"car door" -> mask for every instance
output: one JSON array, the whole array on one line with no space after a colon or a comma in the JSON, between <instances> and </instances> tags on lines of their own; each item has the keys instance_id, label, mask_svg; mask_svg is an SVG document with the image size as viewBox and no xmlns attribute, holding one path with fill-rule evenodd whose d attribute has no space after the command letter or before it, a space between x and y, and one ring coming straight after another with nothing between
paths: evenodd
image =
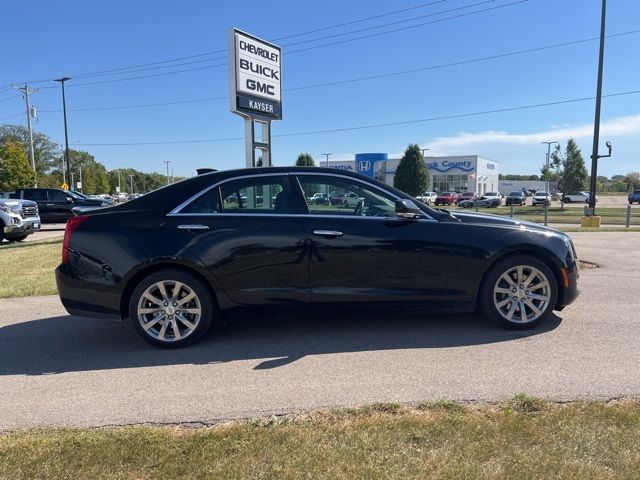
<instances>
[{"instance_id":1,"label":"car door","mask_svg":"<svg viewBox=\"0 0 640 480\"><path fill-rule=\"evenodd\" d=\"M307 262L305 253L306 241L299 212L291 196L291 189L287 174L263 174L237 177L209 187L181 209L168 215L166 228L177 244L182 245L203 262L233 302L244 305L292 304L307 304L310 298Z\"/></svg>"},{"instance_id":2,"label":"car door","mask_svg":"<svg viewBox=\"0 0 640 480\"><path fill-rule=\"evenodd\" d=\"M357 302L374 303L378 302L393 303L411 301L426 302L447 300L451 296L446 282L447 262L450 250L446 242L438 238L439 223L433 219L408 220L395 217L395 197L389 192L369 183L338 174L296 174L300 190L298 199L316 191L346 190L354 192L361 199L354 208L342 208L338 206L309 204L301 206L308 210L302 214L304 227L309 243L309 273L312 304L335 304Z\"/></svg>"},{"instance_id":3,"label":"car door","mask_svg":"<svg viewBox=\"0 0 640 480\"><path fill-rule=\"evenodd\" d=\"M47 193L47 189L23 189L19 198L34 201L38 204L39 215L42 222L51 222L56 220L53 214L53 209L48 205L49 203Z\"/></svg>"},{"instance_id":4,"label":"car door","mask_svg":"<svg viewBox=\"0 0 640 480\"><path fill-rule=\"evenodd\" d=\"M65 222L73 215L71 211L75 203L72 196L68 194L63 190L57 189L48 189L48 199L47 206L51 208L52 216L57 222Z\"/></svg>"}]
</instances>

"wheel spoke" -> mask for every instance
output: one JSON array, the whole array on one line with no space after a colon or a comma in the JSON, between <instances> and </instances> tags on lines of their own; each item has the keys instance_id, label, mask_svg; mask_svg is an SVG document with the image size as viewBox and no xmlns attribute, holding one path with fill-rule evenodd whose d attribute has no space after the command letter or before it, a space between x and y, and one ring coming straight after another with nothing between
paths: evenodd
<instances>
[{"instance_id":1,"label":"wheel spoke","mask_svg":"<svg viewBox=\"0 0 640 480\"><path fill-rule=\"evenodd\" d=\"M526 310L524 301L520 300L519 305L521 320L522 322L526 322L528 320Z\"/></svg>"},{"instance_id":2,"label":"wheel spoke","mask_svg":"<svg viewBox=\"0 0 640 480\"><path fill-rule=\"evenodd\" d=\"M547 281L546 280L528 288L530 291L534 290L538 290L541 288L548 287L549 285Z\"/></svg>"},{"instance_id":3,"label":"wheel spoke","mask_svg":"<svg viewBox=\"0 0 640 480\"><path fill-rule=\"evenodd\" d=\"M160 292L162 296L162 300L163 302L167 302L169 301L169 297L167 291L166 292L166 287L164 282L159 282L157 285Z\"/></svg>"},{"instance_id":4,"label":"wheel spoke","mask_svg":"<svg viewBox=\"0 0 640 480\"><path fill-rule=\"evenodd\" d=\"M517 303L515 300L512 304L512 305L507 314L508 321L512 319L516 309Z\"/></svg>"},{"instance_id":5,"label":"wheel spoke","mask_svg":"<svg viewBox=\"0 0 640 480\"><path fill-rule=\"evenodd\" d=\"M174 318L172 322L172 328L174 335L175 340L180 340L182 337L180 333L178 324L176 319Z\"/></svg>"},{"instance_id":6,"label":"wheel spoke","mask_svg":"<svg viewBox=\"0 0 640 480\"><path fill-rule=\"evenodd\" d=\"M185 317L182 315L176 315L176 317L177 319L191 330L193 330L196 328L196 324L190 321Z\"/></svg>"},{"instance_id":7,"label":"wheel spoke","mask_svg":"<svg viewBox=\"0 0 640 480\"><path fill-rule=\"evenodd\" d=\"M516 285L512 278L506 273L505 273L501 275L500 279L502 279L506 281L511 287L516 287Z\"/></svg>"},{"instance_id":8,"label":"wheel spoke","mask_svg":"<svg viewBox=\"0 0 640 480\"><path fill-rule=\"evenodd\" d=\"M162 304L162 300L152 295L147 291L142 296L154 304L159 306L160 305Z\"/></svg>"},{"instance_id":9,"label":"wheel spoke","mask_svg":"<svg viewBox=\"0 0 640 480\"><path fill-rule=\"evenodd\" d=\"M494 290L495 293L499 293L503 294L512 295L513 293L511 289L500 287L496 287Z\"/></svg>"},{"instance_id":10,"label":"wheel spoke","mask_svg":"<svg viewBox=\"0 0 640 480\"><path fill-rule=\"evenodd\" d=\"M496 307L500 309L508 303L512 301L512 300L510 297L496 304Z\"/></svg>"},{"instance_id":11,"label":"wheel spoke","mask_svg":"<svg viewBox=\"0 0 640 480\"><path fill-rule=\"evenodd\" d=\"M157 308L139 308L138 310L138 314L141 315L157 313L163 310L159 307Z\"/></svg>"},{"instance_id":12,"label":"wheel spoke","mask_svg":"<svg viewBox=\"0 0 640 480\"><path fill-rule=\"evenodd\" d=\"M159 315L143 325L143 328L146 332L160 321L164 319L165 317L161 315Z\"/></svg>"},{"instance_id":13,"label":"wheel spoke","mask_svg":"<svg viewBox=\"0 0 640 480\"><path fill-rule=\"evenodd\" d=\"M195 294L192 290L190 293L181 299L179 299L177 303L178 303L177 307L180 307L191 300L197 296Z\"/></svg>"},{"instance_id":14,"label":"wheel spoke","mask_svg":"<svg viewBox=\"0 0 640 480\"><path fill-rule=\"evenodd\" d=\"M539 273L537 269L534 269L532 268L530 273L526 280L523 284L526 289L529 286Z\"/></svg>"},{"instance_id":15,"label":"wheel spoke","mask_svg":"<svg viewBox=\"0 0 640 480\"><path fill-rule=\"evenodd\" d=\"M158 337L160 340L164 340L169 323L168 319L165 319L162 325L160 332L158 333Z\"/></svg>"},{"instance_id":16,"label":"wheel spoke","mask_svg":"<svg viewBox=\"0 0 640 480\"><path fill-rule=\"evenodd\" d=\"M518 266L517 269L517 282L518 284L522 284L524 280L524 271L522 266Z\"/></svg>"},{"instance_id":17,"label":"wheel spoke","mask_svg":"<svg viewBox=\"0 0 640 480\"><path fill-rule=\"evenodd\" d=\"M179 311L190 314L199 315L201 314L201 309L197 307L193 307L195 308L184 308Z\"/></svg>"},{"instance_id":18,"label":"wheel spoke","mask_svg":"<svg viewBox=\"0 0 640 480\"><path fill-rule=\"evenodd\" d=\"M536 318L542 313L538 308L530 299L526 299L525 302L533 312Z\"/></svg>"},{"instance_id":19,"label":"wheel spoke","mask_svg":"<svg viewBox=\"0 0 640 480\"><path fill-rule=\"evenodd\" d=\"M533 293L529 293L528 298L532 300L537 300L547 302L550 300L550 296L548 295L542 295Z\"/></svg>"},{"instance_id":20,"label":"wheel spoke","mask_svg":"<svg viewBox=\"0 0 640 480\"><path fill-rule=\"evenodd\" d=\"M174 285L174 288L172 294L172 301L177 301L179 298L179 294L182 289L185 286L180 282L176 281Z\"/></svg>"}]
</instances>

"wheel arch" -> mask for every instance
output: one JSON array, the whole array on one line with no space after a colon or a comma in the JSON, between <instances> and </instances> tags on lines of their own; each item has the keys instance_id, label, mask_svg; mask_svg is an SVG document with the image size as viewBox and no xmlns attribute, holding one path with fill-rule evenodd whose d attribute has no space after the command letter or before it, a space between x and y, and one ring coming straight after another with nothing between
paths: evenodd
<instances>
[{"instance_id":1,"label":"wheel arch","mask_svg":"<svg viewBox=\"0 0 640 480\"><path fill-rule=\"evenodd\" d=\"M125 281L120 299L119 311L122 319L128 318L129 314L129 305L132 293L142 279L152 274L162 270L179 270L192 275L199 279L205 285L209 292L217 309L224 309L227 305L227 298L215 278L210 275L202 269L195 265L169 260L160 260L140 267Z\"/></svg>"},{"instance_id":2,"label":"wheel arch","mask_svg":"<svg viewBox=\"0 0 640 480\"><path fill-rule=\"evenodd\" d=\"M494 257L484 272L476 293L476 305L480 305L480 296L482 291L482 287L491 271L496 264L512 256L527 255L532 257L540 261L549 267L555 277L558 287L558 292L556 304L553 309L556 309L558 305L563 305L564 299L564 291L562 274L560 265L552 260L553 254L547 250L532 246L521 246L500 253L498 256Z\"/></svg>"}]
</instances>

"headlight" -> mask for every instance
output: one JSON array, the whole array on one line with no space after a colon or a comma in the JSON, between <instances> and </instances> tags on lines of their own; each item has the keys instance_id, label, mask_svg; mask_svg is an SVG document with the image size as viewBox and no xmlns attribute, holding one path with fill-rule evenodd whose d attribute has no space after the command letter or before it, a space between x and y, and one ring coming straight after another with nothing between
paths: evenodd
<instances>
[{"instance_id":1,"label":"headlight","mask_svg":"<svg viewBox=\"0 0 640 480\"><path fill-rule=\"evenodd\" d=\"M3 211L7 213L10 213L10 209L5 205L0 205L0 211Z\"/></svg>"}]
</instances>

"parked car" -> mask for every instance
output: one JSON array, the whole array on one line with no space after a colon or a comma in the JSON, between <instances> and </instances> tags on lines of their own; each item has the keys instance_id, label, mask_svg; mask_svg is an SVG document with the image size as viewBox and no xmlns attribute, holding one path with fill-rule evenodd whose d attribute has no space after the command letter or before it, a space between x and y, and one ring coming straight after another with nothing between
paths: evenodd
<instances>
[{"instance_id":1,"label":"parked car","mask_svg":"<svg viewBox=\"0 0 640 480\"><path fill-rule=\"evenodd\" d=\"M329 203L328 195L325 193L315 193L315 194L310 197L309 196L308 203L309 203L317 205L325 204Z\"/></svg>"},{"instance_id":2,"label":"parked car","mask_svg":"<svg viewBox=\"0 0 640 480\"><path fill-rule=\"evenodd\" d=\"M534 195L532 199L532 206L539 206L537 205L546 206L544 205L549 206L551 203L551 197L548 192L544 191L537 191Z\"/></svg>"},{"instance_id":3,"label":"parked car","mask_svg":"<svg viewBox=\"0 0 640 480\"><path fill-rule=\"evenodd\" d=\"M44 223L66 222L69 218L73 217L72 209L77 206L98 207L108 207L112 205L110 202L103 200L97 200L80 197L72 192L54 188L24 188L17 190L11 194L11 198L32 200L37 203L41 220Z\"/></svg>"},{"instance_id":4,"label":"parked car","mask_svg":"<svg viewBox=\"0 0 640 480\"><path fill-rule=\"evenodd\" d=\"M501 205L503 196L498 192L486 192L481 196L488 200L498 200Z\"/></svg>"},{"instance_id":5,"label":"parked car","mask_svg":"<svg viewBox=\"0 0 640 480\"><path fill-rule=\"evenodd\" d=\"M41 222L39 216L38 207L36 203L28 200L22 200L0 199L0 243L4 238L10 242L22 241L29 235L41 229Z\"/></svg>"},{"instance_id":6,"label":"parked car","mask_svg":"<svg viewBox=\"0 0 640 480\"><path fill-rule=\"evenodd\" d=\"M509 193L509 194L506 198L505 204L508 206L513 205L519 205L521 206L526 204L526 193L522 191L514 191Z\"/></svg>"},{"instance_id":7,"label":"parked car","mask_svg":"<svg viewBox=\"0 0 640 480\"><path fill-rule=\"evenodd\" d=\"M64 307L73 314L129 320L143 339L161 347L181 347L197 341L230 310L242 307L311 308L341 305L425 305L433 311L450 309L469 311L478 309L489 319L508 328L527 328L539 324L555 310L562 309L578 296L578 272L576 252L568 235L533 223L517 221L507 217L432 209L414 201L411 197L379 181L351 172L328 173L326 168L302 167L272 167L213 172L197 176L155 191L121 206L87 212L68 221L62 247L62 264L56 268L57 289ZM339 188L355 192L364 199L352 211L319 209L306 203L303 192L317 187L329 190ZM250 209L219 201L231 193L277 186L280 190L273 207Z\"/></svg>"},{"instance_id":8,"label":"parked car","mask_svg":"<svg viewBox=\"0 0 640 480\"><path fill-rule=\"evenodd\" d=\"M464 208L480 207L487 208L495 208L501 205L501 199L493 197L480 196L470 200L463 200L458 202L458 206Z\"/></svg>"},{"instance_id":9,"label":"parked car","mask_svg":"<svg viewBox=\"0 0 640 480\"><path fill-rule=\"evenodd\" d=\"M455 192L443 192L439 193L434 202L435 206L442 205L450 205L458 203L459 195Z\"/></svg>"},{"instance_id":10,"label":"parked car","mask_svg":"<svg viewBox=\"0 0 640 480\"><path fill-rule=\"evenodd\" d=\"M636 202L639 204L640 204L640 190L636 190L628 194L628 201L630 205Z\"/></svg>"},{"instance_id":11,"label":"parked car","mask_svg":"<svg viewBox=\"0 0 640 480\"><path fill-rule=\"evenodd\" d=\"M476 196L474 192L466 191L467 192L462 192L459 196L457 204L458 203L461 201L468 200L472 200L477 197Z\"/></svg>"},{"instance_id":12,"label":"parked car","mask_svg":"<svg viewBox=\"0 0 640 480\"><path fill-rule=\"evenodd\" d=\"M564 193L561 198L564 203L580 202L589 203L590 194L589 192L579 191L581 192L576 192ZM595 195L595 201L597 202L599 196Z\"/></svg>"},{"instance_id":13,"label":"parked car","mask_svg":"<svg viewBox=\"0 0 640 480\"><path fill-rule=\"evenodd\" d=\"M423 194L416 197L416 199L427 205L429 205L435 202L435 200L438 196L436 192L428 191L429 192L424 192Z\"/></svg>"},{"instance_id":14,"label":"parked car","mask_svg":"<svg viewBox=\"0 0 640 480\"><path fill-rule=\"evenodd\" d=\"M347 194L343 193L337 194L331 197L331 204L334 205L344 206L346 208L351 207L355 207L361 198L357 194L353 192L348 192Z\"/></svg>"}]
</instances>

